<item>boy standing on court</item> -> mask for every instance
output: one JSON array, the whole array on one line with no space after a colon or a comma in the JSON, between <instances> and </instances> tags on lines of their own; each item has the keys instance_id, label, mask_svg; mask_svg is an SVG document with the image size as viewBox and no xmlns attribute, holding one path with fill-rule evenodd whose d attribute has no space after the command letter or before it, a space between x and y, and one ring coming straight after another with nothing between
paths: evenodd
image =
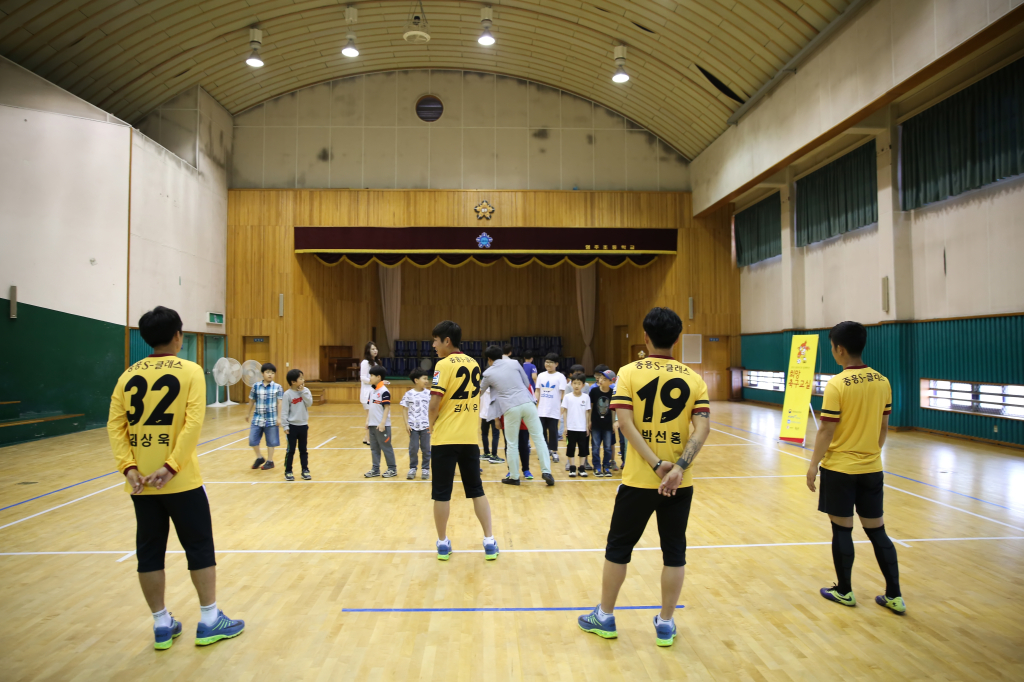
<instances>
[{"instance_id":1,"label":"boy standing on court","mask_svg":"<svg viewBox=\"0 0 1024 682\"><path fill-rule=\"evenodd\" d=\"M397 466L393 450L390 414L391 400L390 393L384 380L386 375L386 369L379 364L370 369L370 374L372 390L369 399L368 421L372 463L372 469L363 475L368 478L379 476L383 478L389 478L397 476ZM380 459L382 450L384 455L388 468L382 475L380 471Z\"/></svg>"},{"instance_id":2,"label":"boy standing on court","mask_svg":"<svg viewBox=\"0 0 1024 682\"><path fill-rule=\"evenodd\" d=\"M199 598L200 618L196 634L196 645L203 646L242 634L245 621L229 619L216 605L216 564L210 508L200 473L196 450L205 415L206 383L201 366L175 357L183 345L182 322L176 311L160 306L140 317L139 328L143 339L153 348L153 354L129 367L120 377L112 394L107 429L118 469L126 478L125 491L131 494L137 523L136 544L139 582L154 619L154 649L167 650L182 632L182 623L173 618L165 606L165 562L166 546L171 520L186 556L191 577Z\"/></svg>"},{"instance_id":3,"label":"boy standing on court","mask_svg":"<svg viewBox=\"0 0 1024 682\"><path fill-rule=\"evenodd\" d=\"M597 382L589 392L591 407L591 433L592 455L595 476L602 477L608 477L612 476L611 469L614 463L613 444L613 412L610 408L611 398L613 394L610 385L616 375L604 365L599 365L595 372ZM602 463L601 454L602 445L604 450L604 458Z\"/></svg>"},{"instance_id":4,"label":"boy standing on court","mask_svg":"<svg viewBox=\"0 0 1024 682\"><path fill-rule=\"evenodd\" d=\"M430 394L427 389L430 382L430 377L424 369L416 368L409 374L414 386L412 390L407 391L400 402L404 412L406 428L409 436L409 452L410 468L407 474L407 480L415 479L419 462L418 451L422 451L423 459L422 480L427 480L429 476L431 449L429 417L428 417Z\"/></svg>"},{"instance_id":5,"label":"boy standing on court","mask_svg":"<svg viewBox=\"0 0 1024 682\"><path fill-rule=\"evenodd\" d=\"M536 395L538 411L552 461L559 462L557 449L560 412L560 408L566 387L566 380L565 376L556 371L558 366L558 354L550 353L545 358L544 364L546 371L537 377Z\"/></svg>"},{"instance_id":6,"label":"boy standing on court","mask_svg":"<svg viewBox=\"0 0 1024 682\"><path fill-rule=\"evenodd\" d=\"M270 363L264 363L261 368L263 380L253 386L249 394L250 408L246 421L251 423L249 438L249 444L253 449L256 456L252 469L268 470L274 468L273 456L275 448L279 446L278 416L280 412L283 393L282 387L273 381L276 375L276 367ZM265 435L267 450L267 459L263 458L260 451L260 441Z\"/></svg>"},{"instance_id":7,"label":"boy standing on court","mask_svg":"<svg viewBox=\"0 0 1024 682\"><path fill-rule=\"evenodd\" d=\"M433 513L438 539L436 543L438 560L449 561L452 551L452 544L446 533L450 510L450 503L456 466L460 472L466 497L473 500L474 510L484 532L483 546L486 560L496 560L499 553L498 545L493 536L490 507L485 495L480 476L479 459L478 430L481 371L478 364L459 350L462 332L459 324L446 320L437 324L433 330L433 346L440 360L435 367L432 383L429 410L429 420L434 443L432 455L434 472L432 484Z\"/></svg>"},{"instance_id":8,"label":"boy standing on court","mask_svg":"<svg viewBox=\"0 0 1024 682\"><path fill-rule=\"evenodd\" d=\"M303 372L298 369L291 369L286 376L290 388L284 393L283 406L281 417L282 425L286 435L287 447L285 462L285 480L294 481L292 465L296 447L299 449L302 479L311 481L311 475L308 466L307 441L308 431L308 409L312 403L312 393L305 387Z\"/></svg>"},{"instance_id":9,"label":"boy standing on court","mask_svg":"<svg viewBox=\"0 0 1024 682\"><path fill-rule=\"evenodd\" d=\"M585 376L581 373L574 373L571 378L572 393L564 396L561 406L561 414L565 422L567 446L567 462L570 466L569 477L575 477L578 469L580 477L588 477L584 464L588 456L590 435L590 419L591 405L589 396L582 391L585 381ZM578 447L579 453L577 466L575 453Z\"/></svg>"},{"instance_id":10,"label":"boy standing on court","mask_svg":"<svg viewBox=\"0 0 1024 682\"><path fill-rule=\"evenodd\" d=\"M876 559L886 582L885 595L876 595L875 602L900 615L906 614L906 606L900 591L897 552L885 530L883 514L884 475L882 469L881 450L886 438L892 399L891 386L886 378L863 363L862 355L867 339L866 327L856 322L846 321L834 326L829 334L832 356L844 370L830 379L825 389L821 413L821 420L807 477L808 488L814 493L816 476L820 462L821 476L818 510L829 515L833 534L832 552L838 582L831 588L821 588L820 593L824 598L851 607L856 605L851 583L854 548L852 533L854 508L873 547Z\"/></svg>"},{"instance_id":11,"label":"boy standing on court","mask_svg":"<svg viewBox=\"0 0 1024 682\"><path fill-rule=\"evenodd\" d=\"M685 576L686 530L693 493L692 464L710 432L708 395L705 381L689 368L671 357L671 350L682 332L682 321L674 311L656 306L646 315L643 325L649 356L620 368L611 407L621 413L620 426L629 444L629 455L623 469L623 481L617 492L606 548L601 603L590 613L577 619L580 628L605 638L618 637L613 611L635 545L641 538L652 514L656 513L664 565L661 578L662 607L654 622L657 646L671 646L677 633L673 617ZM695 430L689 435L691 421Z\"/></svg>"}]
</instances>

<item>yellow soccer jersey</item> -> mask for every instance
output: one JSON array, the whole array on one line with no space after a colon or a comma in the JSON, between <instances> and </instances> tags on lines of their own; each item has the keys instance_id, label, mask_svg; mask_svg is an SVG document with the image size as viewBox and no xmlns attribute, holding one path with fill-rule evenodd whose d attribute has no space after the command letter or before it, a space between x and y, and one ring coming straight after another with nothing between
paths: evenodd
<instances>
[{"instance_id":1,"label":"yellow soccer jersey","mask_svg":"<svg viewBox=\"0 0 1024 682\"><path fill-rule=\"evenodd\" d=\"M477 444L480 432L479 388L482 374L476 361L460 352L456 352L440 360L435 367L431 390L431 394L441 396L440 408L431 437L432 445L469 444Z\"/></svg>"},{"instance_id":2,"label":"yellow soccer jersey","mask_svg":"<svg viewBox=\"0 0 1024 682\"><path fill-rule=\"evenodd\" d=\"M205 414L206 400L206 384L203 370L198 364L169 355L152 355L132 365L120 376L112 395L107 429L119 470L123 474L134 467L145 477L165 465L176 473L161 490L147 485L141 494L166 494L189 491L202 485L196 450ZM126 490L131 491L131 485L126 481Z\"/></svg>"},{"instance_id":3,"label":"yellow soccer jersey","mask_svg":"<svg viewBox=\"0 0 1024 682\"><path fill-rule=\"evenodd\" d=\"M660 459L674 463L682 454L689 436L691 414L695 412L710 412L706 382L684 364L669 357L652 355L623 367L619 370L615 393L611 399L611 408L618 410L632 410L632 419L638 431ZM623 472L623 484L633 487L657 489L662 481L630 443ZM692 486L692 467L685 471L680 487ZM619 419L627 418L621 413L616 413Z\"/></svg>"},{"instance_id":4,"label":"yellow soccer jersey","mask_svg":"<svg viewBox=\"0 0 1024 682\"><path fill-rule=\"evenodd\" d=\"M850 366L829 380L825 389L821 414L822 421L838 422L829 448L821 463L822 468L848 474L858 474L882 471L879 440L883 417L891 413L892 393L888 379L868 366Z\"/></svg>"}]
</instances>

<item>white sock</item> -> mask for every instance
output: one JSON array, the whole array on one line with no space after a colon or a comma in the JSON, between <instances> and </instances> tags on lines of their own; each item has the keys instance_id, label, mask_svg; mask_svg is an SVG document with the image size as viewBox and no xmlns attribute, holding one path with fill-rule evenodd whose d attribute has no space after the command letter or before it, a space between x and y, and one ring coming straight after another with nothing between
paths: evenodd
<instances>
[{"instance_id":1,"label":"white sock","mask_svg":"<svg viewBox=\"0 0 1024 682\"><path fill-rule=\"evenodd\" d=\"M210 605L200 607L201 613L200 619L203 624L209 626L215 625L218 619L219 614L216 602L215 602Z\"/></svg>"},{"instance_id":2,"label":"white sock","mask_svg":"<svg viewBox=\"0 0 1024 682\"><path fill-rule=\"evenodd\" d=\"M438 543L439 545L448 544L449 540L448 541L447 535L444 540L439 540Z\"/></svg>"},{"instance_id":3,"label":"white sock","mask_svg":"<svg viewBox=\"0 0 1024 682\"><path fill-rule=\"evenodd\" d=\"M158 612L152 613L154 620L154 628L161 627L171 627L173 623L173 620L166 608Z\"/></svg>"},{"instance_id":4,"label":"white sock","mask_svg":"<svg viewBox=\"0 0 1024 682\"><path fill-rule=\"evenodd\" d=\"M659 613L656 617L656 624L659 625L666 624L670 624L674 623L674 617L667 620L663 619Z\"/></svg>"},{"instance_id":5,"label":"white sock","mask_svg":"<svg viewBox=\"0 0 1024 682\"><path fill-rule=\"evenodd\" d=\"M613 614L608 613L605 613L602 608L598 605L598 616L601 620L606 619Z\"/></svg>"},{"instance_id":6,"label":"white sock","mask_svg":"<svg viewBox=\"0 0 1024 682\"><path fill-rule=\"evenodd\" d=\"M486 535L484 538L484 543L494 543L495 541L493 536L488 537Z\"/></svg>"}]
</instances>

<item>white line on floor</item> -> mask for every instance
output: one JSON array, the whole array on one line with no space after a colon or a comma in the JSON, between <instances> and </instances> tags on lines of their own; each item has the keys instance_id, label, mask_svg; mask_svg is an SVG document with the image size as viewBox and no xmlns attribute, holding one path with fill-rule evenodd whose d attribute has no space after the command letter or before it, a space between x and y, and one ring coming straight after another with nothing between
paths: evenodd
<instances>
[{"instance_id":1,"label":"white line on floor","mask_svg":"<svg viewBox=\"0 0 1024 682\"><path fill-rule=\"evenodd\" d=\"M223 449L229 449L236 450L235 448L228 448L228 446L246 439L249 437L245 436L246 437L241 438L209 451L198 455L199 457L204 456ZM243 450L243 448L239 448L238 450Z\"/></svg>"},{"instance_id":2,"label":"white line on floor","mask_svg":"<svg viewBox=\"0 0 1024 682\"><path fill-rule=\"evenodd\" d=\"M337 437L338 436L333 436L319 445L311 449L319 449L321 448L328 443L336 439Z\"/></svg>"},{"instance_id":3,"label":"white line on floor","mask_svg":"<svg viewBox=\"0 0 1024 682\"><path fill-rule=\"evenodd\" d=\"M761 475L739 476L718 476L692 477L696 480L741 479L782 478L805 478L801 473L796 475ZM383 480L379 477L357 480L323 480L303 481L300 485L307 483L336 484L391 483L391 480ZM272 480L270 481L204 481L206 485L219 484L283 484L296 482L280 480ZM560 483L596 483L621 481L621 478L588 478L582 479L578 478L572 479L555 479ZM395 478L394 483L430 483L430 480L419 479L411 480L400 476ZM481 483L500 483L500 480L482 480ZM542 484L543 480L535 477L533 483ZM457 477L454 482L462 482ZM530 482L524 480L524 485Z\"/></svg>"},{"instance_id":4,"label":"white line on floor","mask_svg":"<svg viewBox=\"0 0 1024 682\"><path fill-rule=\"evenodd\" d=\"M217 554L433 554L436 550L426 549L405 550L393 549L373 549L357 550L335 549L254 549L252 550L217 550ZM815 546L832 545L830 540L809 542L759 543L707 545L689 545L687 549L736 549ZM119 561L130 557L134 552L103 550L91 551L37 552L0 552L0 556L94 555L124 555ZM990 536L985 537L931 538L906 539L906 542L948 542L1024 540L1024 536ZM602 548L503 549L501 553L593 553L606 551ZM636 547L633 551L661 551L661 547ZM482 553L482 549L461 550L456 547L455 553ZM184 554L184 550L168 550L167 554ZM870 540L859 540L853 544L870 544Z\"/></svg>"},{"instance_id":5,"label":"white line on floor","mask_svg":"<svg viewBox=\"0 0 1024 682\"><path fill-rule=\"evenodd\" d=\"M4 525L0 526L0 530L2 530L47 513L85 499L114 488L124 487L124 482L119 483L83 496L62 504L50 508Z\"/></svg>"},{"instance_id":6,"label":"white line on floor","mask_svg":"<svg viewBox=\"0 0 1024 682\"><path fill-rule=\"evenodd\" d=\"M972 512L965 509L936 500L932 498L917 494L901 489L886 483L884 487L900 492L931 502L985 520L1020 531L1024 532L1023 528ZM735 437L754 443L758 444L786 455L807 461L811 460L808 458L786 452L770 445L753 441L739 436ZM727 433L716 429L711 429L723 433Z\"/></svg>"},{"instance_id":7,"label":"white line on floor","mask_svg":"<svg viewBox=\"0 0 1024 682\"><path fill-rule=\"evenodd\" d=\"M116 561L119 563L123 562L136 554L135 550L132 551L127 553L119 559Z\"/></svg>"}]
</instances>

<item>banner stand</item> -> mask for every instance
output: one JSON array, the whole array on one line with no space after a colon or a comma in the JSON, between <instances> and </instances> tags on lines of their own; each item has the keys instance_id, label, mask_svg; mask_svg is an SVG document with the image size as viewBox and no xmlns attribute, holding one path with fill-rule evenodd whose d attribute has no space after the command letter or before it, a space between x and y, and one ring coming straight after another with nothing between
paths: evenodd
<instances>
[{"instance_id":1,"label":"banner stand","mask_svg":"<svg viewBox=\"0 0 1024 682\"><path fill-rule=\"evenodd\" d=\"M815 335L794 335L792 339L791 352L789 361L781 427L779 440L799 445L804 444L808 420L806 415L811 411L811 419L817 424L811 403L814 382L815 364L819 337Z\"/></svg>"}]
</instances>

